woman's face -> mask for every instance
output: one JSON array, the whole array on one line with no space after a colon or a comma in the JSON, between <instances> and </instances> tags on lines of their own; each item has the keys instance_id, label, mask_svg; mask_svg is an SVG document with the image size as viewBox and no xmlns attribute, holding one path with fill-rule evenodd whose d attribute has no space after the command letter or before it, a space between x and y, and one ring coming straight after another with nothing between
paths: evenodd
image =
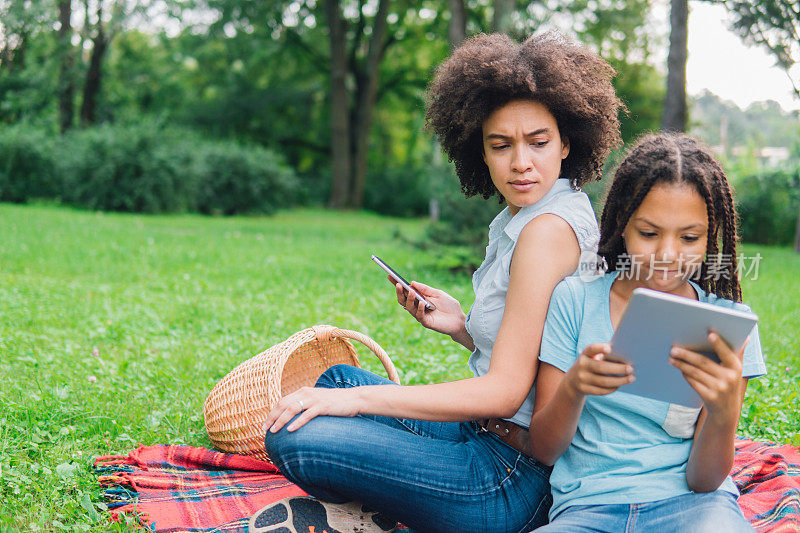
<instances>
[{"instance_id":1,"label":"woman's face","mask_svg":"<svg viewBox=\"0 0 800 533\"><path fill-rule=\"evenodd\" d=\"M494 184L507 203L512 213L516 214L520 208L535 204L548 192L559 177L562 159L566 158L569 152L569 141L561 137L554 117L544 105L531 100L515 100L497 109L482 124L484 160Z\"/></svg>"},{"instance_id":2,"label":"woman's face","mask_svg":"<svg viewBox=\"0 0 800 533\"><path fill-rule=\"evenodd\" d=\"M653 186L637 209L631 216L623 232L625 247L631 262L629 269L633 279L637 279L641 286L664 292L680 292L687 280L701 265L706 251L708 234L708 215L705 201L693 186L686 184L661 183Z\"/></svg>"}]
</instances>

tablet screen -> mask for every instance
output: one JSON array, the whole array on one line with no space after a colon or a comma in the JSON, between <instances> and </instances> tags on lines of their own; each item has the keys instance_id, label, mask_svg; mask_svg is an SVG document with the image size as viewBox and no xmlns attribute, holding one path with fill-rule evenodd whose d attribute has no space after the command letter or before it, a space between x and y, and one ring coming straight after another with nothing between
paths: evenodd
<instances>
[{"instance_id":1,"label":"tablet screen","mask_svg":"<svg viewBox=\"0 0 800 533\"><path fill-rule=\"evenodd\" d=\"M648 289L640 288L634 290L622 318L612 339L612 355L625 360L633 365L636 382L620 387L619 391L634 394L690 407L698 407L702 405L700 397L688 383L679 370L668 363L671 346L677 345L703 354L718 360L715 352L707 339L708 331L713 328L734 350L739 350L757 322L757 315L750 313L726 308Z\"/></svg>"}]
</instances>

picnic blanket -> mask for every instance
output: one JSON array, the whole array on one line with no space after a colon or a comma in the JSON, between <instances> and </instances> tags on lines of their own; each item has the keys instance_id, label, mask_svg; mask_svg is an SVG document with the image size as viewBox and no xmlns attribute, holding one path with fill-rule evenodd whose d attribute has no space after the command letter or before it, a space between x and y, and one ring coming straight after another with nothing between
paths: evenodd
<instances>
[{"instance_id":1,"label":"picnic blanket","mask_svg":"<svg viewBox=\"0 0 800 533\"><path fill-rule=\"evenodd\" d=\"M139 524L157 532L198 532L207 531L246 532L248 519L259 509L270 503L289 496L304 495L303 491L280 474L273 464L248 457L225 454L202 448L158 445L140 447L126 456L100 456L94 461L100 483L106 487L104 495L113 520L121 520L124 513L135 516ZM731 474L741 493L739 503L746 517L758 532L800 532L800 450L794 446L737 440L735 461Z\"/></svg>"},{"instance_id":2,"label":"picnic blanket","mask_svg":"<svg viewBox=\"0 0 800 533\"><path fill-rule=\"evenodd\" d=\"M266 505L289 496L307 495L304 491L281 475L274 464L245 456L226 454L198 447L154 445L140 447L125 456L103 456L95 459L95 468L100 484L106 487L104 496L113 521L122 521L124 513L133 515L139 524L157 532L200 532L205 531L246 532L249 518Z\"/></svg>"},{"instance_id":3,"label":"picnic blanket","mask_svg":"<svg viewBox=\"0 0 800 533\"><path fill-rule=\"evenodd\" d=\"M746 517L757 531L785 532L800 532L800 448L793 446L743 440L737 440L735 445L736 453L731 475L741 494L738 500L739 505Z\"/></svg>"}]
</instances>

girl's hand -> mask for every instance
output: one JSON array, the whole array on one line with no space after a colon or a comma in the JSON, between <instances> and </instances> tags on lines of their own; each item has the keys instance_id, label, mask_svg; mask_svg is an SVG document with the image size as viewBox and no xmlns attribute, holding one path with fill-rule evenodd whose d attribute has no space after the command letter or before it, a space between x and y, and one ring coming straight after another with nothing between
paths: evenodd
<instances>
[{"instance_id":1,"label":"girl's hand","mask_svg":"<svg viewBox=\"0 0 800 533\"><path fill-rule=\"evenodd\" d=\"M416 298L414 294L405 290L399 283L395 284L391 278L386 278L395 285L398 302L421 324L425 327L441 333L453 336L457 336L463 333L465 329L466 316L457 300L445 292L414 281L410 283L412 288L431 302L437 308L431 311L427 311L424 303Z\"/></svg>"},{"instance_id":2,"label":"girl's hand","mask_svg":"<svg viewBox=\"0 0 800 533\"><path fill-rule=\"evenodd\" d=\"M742 363L745 343L738 352L734 352L716 332L710 331L708 338L720 360L719 363L703 355L684 348L673 346L670 355L669 363L679 369L692 388L699 394L710 417L725 417L725 419L738 419L741 407Z\"/></svg>"},{"instance_id":3,"label":"girl's hand","mask_svg":"<svg viewBox=\"0 0 800 533\"><path fill-rule=\"evenodd\" d=\"M282 398L271 410L263 426L264 431L277 432L300 412L300 416L287 427L287 431L295 431L316 416L321 415L352 417L358 415L360 402L354 389L303 387L302 388Z\"/></svg>"},{"instance_id":4,"label":"girl's hand","mask_svg":"<svg viewBox=\"0 0 800 533\"><path fill-rule=\"evenodd\" d=\"M611 352L610 343L595 343L587 346L566 374L563 383L575 396L598 395L606 395L615 391L621 386L634 381L633 368L628 364L607 359Z\"/></svg>"}]
</instances>

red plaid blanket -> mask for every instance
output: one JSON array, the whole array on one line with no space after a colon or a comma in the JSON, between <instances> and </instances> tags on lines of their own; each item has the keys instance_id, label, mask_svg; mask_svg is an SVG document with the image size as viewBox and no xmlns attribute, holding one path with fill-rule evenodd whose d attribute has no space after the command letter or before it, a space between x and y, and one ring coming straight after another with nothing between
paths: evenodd
<instances>
[{"instance_id":1,"label":"red plaid blanket","mask_svg":"<svg viewBox=\"0 0 800 533\"><path fill-rule=\"evenodd\" d=\"M286 497L307 494L279 473L277 468L271 463L243 456L219 453L205 448L155 445L139 447L127 456L105 456L94 459L99 482L107 488L104 495L113 520L120 521L123 513L135 515L139 524L159 532L194 532L207 531L246 532L249 518L257 511L270 503Z\"/></svg>"},{"instance_id":2,"label":"red plaid blanket","mask_svg":"<svg viewBox=\"0 0 800 533\"><path fill-rule=\"evenodd\" d=\"M757 442L746 440L737 440L735 457L731 475L741 493L738 502L745 516L757 531L784 532L800 532L800 449L794 446Z\"/></svg>"},{"instance_id":3,"label":"red plaid blanket","mask_svg":"<svg viewBox=\"0 0 800 533\"><path fill-rule=\"evenodd\" d=\"M135 515L140 524L158 532L192 532L209 531L246 532L248 519L261 507L285 497L305 494L301 489L281 476L273 464L247 457L224 454L201 448L161 445L140 447L126 456L99 457L95 461L100 483L107 487L105 495L113 519L120 520L122 512ZM758 532L800 532L800 450L796 447L737 439L735 462L731 474L741 493L739 503L745 515Z\"/></svg>"}]
</instances>

